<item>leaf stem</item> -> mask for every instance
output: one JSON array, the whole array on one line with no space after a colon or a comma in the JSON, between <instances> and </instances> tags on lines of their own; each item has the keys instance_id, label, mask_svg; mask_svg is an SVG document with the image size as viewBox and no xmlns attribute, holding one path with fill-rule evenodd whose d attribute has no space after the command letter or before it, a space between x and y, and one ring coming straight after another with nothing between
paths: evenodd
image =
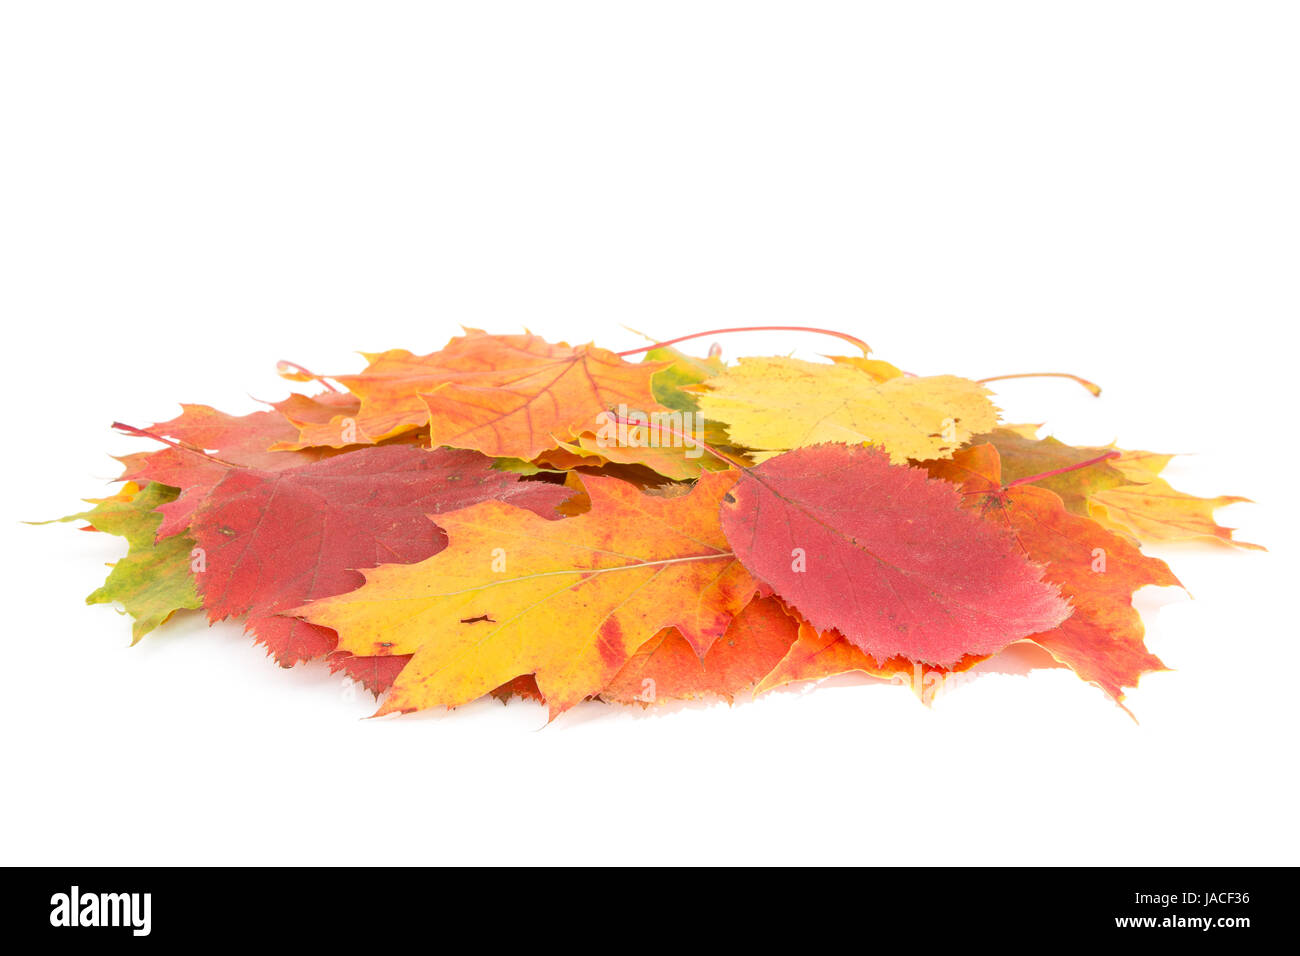
<instances>
[{"instance_id":1,"label":"leaf stem","mask_svg":"<svg viewBox=\"0 0 1300 956\"><path fill-rule=\"evenodd\" d=\"M1110 459L1120 457L1121 452L1114 450L1087 460L1038 474L1024 477L1006 483L1002 486L1004 490L1019 485L1024 484L1087 467Z\"/></svg>"},{"instance_id":2,"label":"leaf stem","mask_svg":"<svg viewBox=\"0 0 1300 956\"><path fill-rule=\"evenodd\" d=\"M228 468L234 468L245 467L221 459L191 445L169 439L158 434L119 422L113 422L111 427L124 433L140 437L149 438L186 452L197 455Z\"/></svg>"},{"instance_id":3,"label":"leaf stem","mask_svg":"<svg viewBox=\"0 0 1300 956\"><path fill-rule=\"evenodd\" d=\"M315 380L329 391L336 393L340 392L326 378L315 374L300 364L285 360L280 360L277 364L277 372L283 375L287 371Z\"/></svg>"},{"instance_id":4,"label":"leaf stem","mask_svg":"<svg viewBox=\"0 0 1300 956\"><path fill-rule=\"evenodd\" d=\"M1037 377L1056 377L1070 379L1077 382L1086 389L1095 397L1099 397L1102 390L1099 385L1079 376L1068 373L1043 372L1023 373L995 376L976 380L981 384L986 384L990 382L1014 379Z\"/></svg>"},{"instance_id":5,"label":"leaf stem","mask_svg":"<svg viewBox=\"0 0 1300 956\"><path fill-rule=\"evenodd\" d=\"M864 341L846 333L813 327L791 326L750 326L748 327L734 327L711 330L684 336L646 346L614 353L621 357L666 347L685 341L712 335L738 332L759 331L800 331L833 336L848 342L859 348L865 356L870 353L870 348Z\"/></svg>"}]
</instances>

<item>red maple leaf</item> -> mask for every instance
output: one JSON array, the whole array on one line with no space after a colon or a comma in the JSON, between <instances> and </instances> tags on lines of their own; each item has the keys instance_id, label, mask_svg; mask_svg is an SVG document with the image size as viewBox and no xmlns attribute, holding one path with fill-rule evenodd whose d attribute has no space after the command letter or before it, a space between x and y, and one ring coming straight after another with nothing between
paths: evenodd
<instances>
[{"instance_id":1,"label":"red maple leaf","mask_svg":"<svg viewBox=\"0 0 1300 956\"><path fill-rule=\"evenodd\" d=\"M343 651L336 651L326 656L326 661L332 673L344 673L352 680L362 684L365 688L377 697L389 689L402 669L410 660L413 655L362 656Z\"/></svg>"},{"instance_id":2,"label":"red maple leaf","mask_svg":"<svg viewBox=\"0 0 1300 956\"><path fill-rule=\"evenodd\" d=\"M277 472L251 468L230 468L194 514L191 529L205 567L196 573L199 592L211 621L247 614L246 628L285 666L330 652L337 642L333 631L278 614L312 600L349 591L364 583L358 569L420 561L443 549L447 538L429 518L487 500L505 501L547 517L556 517L555 508L571 493L560 486L524 479L492 468L490 459L471 451L445 449L425 450L408 446L367 447L345 455ZM382 675L365 672L363 663L339 661L339 666L365 682L383 685Z\"/></svg>"},{"instance_id":3,"label":"red maple leaf","mask_svg":"<svg viewBox=\"0 0 1300 956\"><path fill-rule=\"evenodd\" d=\"M261 411L242 416L232 416L206 405L183 404L181 415L153 426L145 432L118 425L120 429L136 434L172 439L186 447L169 446L152 452L138 453L119 458L126 468L120 479L142 483L154 481L180 489L178 498L158 508L164 517L156 536L164 538L183 532L188 526L193 513L209 490L224 478L229 469L225 463L269 471L278 471L303 465L338 453L332 449L313 448L294 451L269 451L272 445L297 436L297 428L279 411ZM294 395L306 405L318 401Z\"/></svg>"}]
</instances>

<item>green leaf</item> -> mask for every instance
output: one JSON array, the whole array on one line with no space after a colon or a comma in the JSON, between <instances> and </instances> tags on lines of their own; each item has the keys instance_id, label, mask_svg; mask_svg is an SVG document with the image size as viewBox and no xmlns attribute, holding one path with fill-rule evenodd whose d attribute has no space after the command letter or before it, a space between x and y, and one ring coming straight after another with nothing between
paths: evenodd
<instances>
[{"instance_id":1,"label":"green leaf","mask_svg":"<svg viewBox=\"0 0 1300 956\"><path fill-rule=\"evenodd\" d=\"M199 609L200 603L191 569L193 540L185 535L175 535L156 542L155 535L163 516L154 509L177 498L178 490L156 482L142 488L129 483L118 495L101 499L85 499L95 508L55 520L60 522L85 521L95 530L123 537L128 543L127 555L113 565L105 583L86 598L86 604L120 604L134 620L132 644L168 620L177 609Z\"/></svg>"}]
</instances>

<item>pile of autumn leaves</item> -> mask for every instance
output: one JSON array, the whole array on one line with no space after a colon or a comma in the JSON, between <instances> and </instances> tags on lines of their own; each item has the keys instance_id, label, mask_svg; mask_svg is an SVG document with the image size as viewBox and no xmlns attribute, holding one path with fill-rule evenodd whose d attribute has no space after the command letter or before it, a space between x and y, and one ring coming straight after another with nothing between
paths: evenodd
<instances>
[{"instance_id":1,"label":"pile of autumn leaves","mask_svg":"<svg viewBox=\"0 0 1300 956\"><path fill-rule=\"evenodd\" d=\"M125 538L129 549L88 603L119 603L133 618L136 641L182 609L202 609L213 622L233 617L285 667L318 658L384 697L379 714L460 705L487 694L541 699L553 717L587 698L626 703L759 693L775 686L855 671L920 687L966 670L1017 642L1031 642L1116 699L1162 663L1146 649L1131 594L1143 585L1178 585L1166 564L1139 551L1139 540L1232 536L1213 520L1213 510L1238 498L1201 499L1179 493L1158 476L1169 456L1063 444L1028 427L1002 426L984 384L952 376L916 377L863 353L816 363L786 358L700 359L660 346L636 361L597 347L470 331L428 356L397 350L371 355L361 373L324 378L282 362L283 377L312 385L263 411L236 417L199 404L145 430L118 425L154 446L123 458L122 489L71 519Z\"/></svg>"}]
</instances>

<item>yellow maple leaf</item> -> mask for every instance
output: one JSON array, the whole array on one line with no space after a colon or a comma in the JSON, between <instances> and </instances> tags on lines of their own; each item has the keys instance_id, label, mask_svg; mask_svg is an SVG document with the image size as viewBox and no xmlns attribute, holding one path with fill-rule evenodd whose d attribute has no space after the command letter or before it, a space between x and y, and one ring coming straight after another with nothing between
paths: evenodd
<instances>
[{"instance_id":1,"label":"yellow maple leaf","mask_svg":"<svg viewBox=\"0 0 1300 956\"><path fill-rule=\"evenodd\" d=\"M547 520L513 505L492 501L436 516L449 545L433 557L414 565L387 565L363 572L367 583L355 591L315 602L291 612L338 632L340 649L360 656L415 655L401 672L379 714L467 703L522 675L533 674L553 717L587 697L600 693L640 646L666 627L674 627L702 655L755 594L757 583L734 557L722 533L718 507L737 477L736 471L705 473L689 494L668 498L650 496L617 479L587 476L581 479L591 500L590 511L560 521Z\"/></svg>"},{"instance_id":2,"label":"yellow maple leaf","mask_svg":"<svg viewBox=\"0 0 1300 956\"><path fill-rule=\"evenodd\" d=\"M1221 526L1215 521L1214 514L1217 509L1235 503L1249 503L1250 499L1238 496L1197 497L1177 490L1159 475L1175 455L1136 450L1118 450L1119 456L1108 461L1108 465L1121 473L1130 484L1100 488L1088 493L1087 506L1089 516L1108 529L1136 541L1214 539L1246 549L1266 550L1263 546L1237 540L1233 536L1234 529Z\"/></svg>"},{"instance_id":3,"label":"yellow maple leaf","mask_svg":"<svg viewBox=\"0 0 1300 956\"><path fill-rule=\"evenodd\" d=\"M741 359L738 365L707 381L698 396L704 417L725 423L734 443L761 452L754 457L825 442L880 445L895 463L948 457L973 435L993 428L999 415L983 385L956 376L896 377L883 380L857 365L843 362L828 365L781 357Z\"/></svg>"},{"instance_id":4,"label":"yellow maple leaf","mask_svg":"<svg viewBox=\"0 0 1300 956\"><path fill-rule=\"evenodd\" d=\"M1125 485L1096 492L1088 498L1088 509L1091 517L1106 528L1143 540L1183 540L1211 538L1246 549L1265 550L1263 546L1233 539L1233 529L1218 525L1214 518L1215 509L1231 504L1251 501L1239 496L1198 497L1178 491L1161 478L1152 477L1144 483Z\"/></svg>"}]
</instances>

